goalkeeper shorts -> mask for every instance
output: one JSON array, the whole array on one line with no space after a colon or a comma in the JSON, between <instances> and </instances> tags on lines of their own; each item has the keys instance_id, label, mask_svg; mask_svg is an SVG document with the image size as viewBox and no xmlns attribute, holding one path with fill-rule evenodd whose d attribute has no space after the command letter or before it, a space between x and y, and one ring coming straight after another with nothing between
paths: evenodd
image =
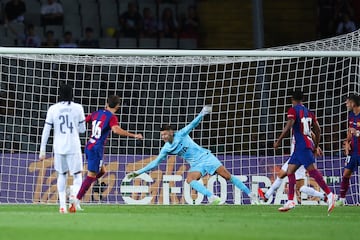
<instances>
[{"instance_id":1,"label":"goalkeeper shorts","mask_svg":"<svg viewBox=\"0 0 360 240\"><path fill-rule=\"evenodd\" d=\"M217 159L219 158L215 157L212 153L208 153L204 155L194 164L193 164L189 170L189 172L200 172L202 176L204 176L208 174L213 175L220 166L222 166L222 163Z\"/></svg>"}]
</instances>

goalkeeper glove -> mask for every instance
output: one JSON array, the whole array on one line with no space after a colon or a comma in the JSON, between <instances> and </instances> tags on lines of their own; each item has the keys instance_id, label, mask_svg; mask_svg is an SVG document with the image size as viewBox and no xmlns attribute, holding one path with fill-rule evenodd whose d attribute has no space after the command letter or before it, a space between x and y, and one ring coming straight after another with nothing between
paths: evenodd
<instances>
[{"instance_id":1,"label":"goalkeeper glove","mask_svg":"<svg viewBox=\"0 0 360 240\"><path fill-rule=\"evenodd\" d=\"M211 113L212 111L212 106L210 105L205 105L202 110L200 114L202 114L204 116Z\"/></svg>"},{"instance_id":2,"label":"goalkeeper glove","mask_svg":"<svg viewBox=\"0 0 360 240\"><path fill-rule=\"evenodd\" d=\"M139 174L135 172L132 172L128 174L127 177L128 179L132 179L140 175L141 174Z\"/></svg>"}]
</instances>

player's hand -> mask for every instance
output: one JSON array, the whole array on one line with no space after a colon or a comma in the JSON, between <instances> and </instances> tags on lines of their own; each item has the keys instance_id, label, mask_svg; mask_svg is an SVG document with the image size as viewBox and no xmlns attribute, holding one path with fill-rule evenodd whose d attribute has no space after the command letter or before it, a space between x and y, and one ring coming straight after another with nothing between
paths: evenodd
<instances>
[{"instance_id":1,"label":"player's hand","mask_svg":"<svg viewBox=\"0 0 360 240\"><path fill-rule=\"evenodd\" d=\"M273 147L276 151L280 145L281 144L277 141L275 141L273 145Z\"/></svg>"},{"instance_id":2,"label":"player's hand","mask_svg":"<svg viewBox=\"0 0 360 240\"><path fill-rule=\"evenodd\" d=\"M139 140L143 139L143 138L142 134L135 134L134 138L136 139L140 139Z\"/></svg>"},{"instance_id":3,"label":"player's hand","mask_svg":"<svg viewBox=\"0 0 360 240\"><path fill-rule=\"evenodd\" d=\"M323 152L321 148L320 147L316 147L314 150L314 156L317 157L324 155L323 154Z\"/></svg>"},{"instance_id":4,"label":"player's hand","mask_svg":"<svg viewBox=\"0 0 360 240\"><path fill-rule=\"evenodd\" d=\"M204 115L204 116L211 113L212 111L212 106L210 105L205 105L202 110L200 114Z\"/></svg>"},{"instance_id":5,"label":"player's hand","mask_svg":"<svg viewBox=\"0 0 360 240\"><path fill-rule=\"evenodd\" d=\"M349 128L350 133L354 136L359 137L360 137L360 131L354 128Z\"/></svg>"},{"instance_id":6,"label":"player's hand","mask_svg":"<svg viewBox=\"0 0 360 240\"><path fill-rule=\"evenodd\" d=\"M344 152L347 157L349 155L351 150L351 146L349 142L348 141L344 141L343 145L344 149Z\"/></svg>"},{"instance_id":7,"label":"player's hand","mask_svg":"<svg viewBox=\"0 0 360 240\"><path fill-rule=\"evenodd\" d=\"M132 179L138 176L139 176L139 174L135 172L132 172L128 174L127 177L127 178Z\"/></svg>"},{"instance_id":8,"label":"player's hand","mask_svg":"<svg viewBox=\"0 0 360 240\"><path fill-rule=\"evenodd\" d=\"M46 153L44 152L40 152L39 157L40 162L41 161L45 160L46 156Z\"/></svg>"}]
</instances>

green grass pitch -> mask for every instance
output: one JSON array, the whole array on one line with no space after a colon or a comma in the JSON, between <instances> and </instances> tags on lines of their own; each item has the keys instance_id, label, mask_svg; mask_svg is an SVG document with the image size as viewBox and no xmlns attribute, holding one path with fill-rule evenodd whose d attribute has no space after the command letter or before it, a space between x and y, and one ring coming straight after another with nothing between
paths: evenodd
<instances>
[{"instance_id":1,"label":"green grass pitch","mask_svg":"<svg viewBox=\"0 0 360 240\"><path fill-rule=\"evenodd\" d=\"M248 206L229 205L215 206L148 206L114 205L84 205L85 211L72 214L59 214L57 205L11 205L1 204L0 209L0 240L14 240L18 239L25 240L34 239L38 240L67 239L121 239L125 240L144 239L168 240L213 239L223 240L234 239L303 239L344 239L348 240L360 238L360 207L350 206L335 208L332 214L328 217L325 206L298 206L293 210L286 213L281 213L277 211L278 206Z\"/></svg>"}]
</instances>

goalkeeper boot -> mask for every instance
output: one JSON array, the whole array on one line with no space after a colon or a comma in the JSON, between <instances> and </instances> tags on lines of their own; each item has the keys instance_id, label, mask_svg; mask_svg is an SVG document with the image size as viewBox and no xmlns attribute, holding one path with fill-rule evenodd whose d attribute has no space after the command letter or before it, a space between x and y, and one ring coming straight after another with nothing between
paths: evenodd
<instances>
[{"instance_id":1,"label":"goalkeeper boot","mask_svg":"<svg viewBox=\"0 0 360 240\"><path fill-rule=\"evenodd\" d=\"M295 208L296 205L294 201L293 200L289 200L282 206L284 207L280 207L278 210L282 212L286 212L294 208Z\"/></svg>"},{"instance_id":2,"label":"goalkeeper boot","mask_svg":"<svg viewBox=\"0 0 360 240\"><path fill-rule=\"evenodd\" d=\"M327 201L328 205L328 214L330 214L330 213L335 207L336 199L336 195L332 193L331 193L327 195L328 199Z\"/></svg>"},{"instance_id":3,"label":"goalkeeper boot","mask_svg":"<svg viewBox=\"0 0 360 240\"><path fill-rule=\"evenodd\" d=\"M218 205L222 204L221 201L220 197L214 195L210 197L209 198L209 204L212 205Z\"/></svg>"},{"instance_id":4,"label":"goalkeeper boot","mask_svg":"<svg viewBox=\"0 0 360 240\"><path fill-rule=\"evenodd\" d=\"M252 204L259 205L259 203L260 203L258 198L256 194L253 192L252 191L249 195L251 203Z\"/></svg>"}]
</instances>

